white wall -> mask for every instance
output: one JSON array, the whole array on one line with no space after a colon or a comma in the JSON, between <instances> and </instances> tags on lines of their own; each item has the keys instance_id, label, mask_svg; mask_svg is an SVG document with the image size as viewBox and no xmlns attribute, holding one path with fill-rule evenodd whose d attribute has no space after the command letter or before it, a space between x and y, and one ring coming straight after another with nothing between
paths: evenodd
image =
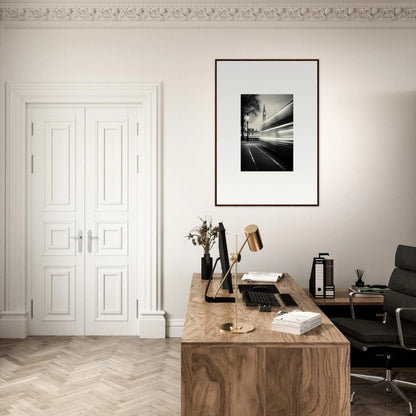
<instances>
[{"instance_id":1,"label":"white wall","mask_svg":"<svg viewBox=\"0 0 416 416\"><path fill-rule=\"evenodd\" d=\"M355 28L342 25L307 27L302 24L280 28L244 27L222 28L213 22L212 27L173 27L158 25L154 28L95 26L85 28L78 26L9 26L2 34L4 43L2 82L134 82L163 81L163 265L164 307L170 319L184 319L192 271L199 271L202 250L193 247L183 236L198 222L197 217L209 214L217 221L223 221L229 233L229 246L236 232L242 239L244 226L253 222L259 225L264 243L263 252L244 254L239 270L288 271L301 286L307 286L312 257L320 251L329 251L335 260L336 286L345 288L354 281L354 268L365 268L365 281L386 283L393 265L395 248L398 243L416 245L416 48L416 30L412 28ZM215 58L318 58L320 62L320 207L214 207L214 62Z\"/></svg>"}]
</instances>

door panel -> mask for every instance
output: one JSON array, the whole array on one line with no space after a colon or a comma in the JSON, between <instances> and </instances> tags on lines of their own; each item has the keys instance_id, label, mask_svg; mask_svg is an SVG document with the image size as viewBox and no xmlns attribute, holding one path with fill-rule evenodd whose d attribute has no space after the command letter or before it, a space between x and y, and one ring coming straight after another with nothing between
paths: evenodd
<instances>
[{"instance_id":1,"label":"door panel","mask_svg":"<svg viewBox=\"0 0 416 416\"><path fill-rule=\"evenodd\" d=\"M28 273L32 283L33 311L31 334L46 335L84 335L84 260L82 242L75 238L84 226L84 128L84 110L75 108L43 108L29 107L29 115L33 123L33 136L29 138L31 151L33 156L33 172L31 176L30 220L31 228L29 233L31 243L28 248L31 260Z\"/></svg>"},{"instance_id":2,"label":"door panel","mask_svg":"<svg viewBox=\"0 0 416 416\"><path fill-rule=\"evenodd\" d=\"M120 210L127 211L128 196L127 192L128 180L127 174L128 168L128 119L121 119L117 122L107 122L97 121L97 124L88 132L93 132L96 137L96 146L94 150L97 166L96 184L97 196L97 210L108 211ZM97 114L97 111L88 111L89 122L92 117L105 117L109 114Z\"/></svg>"},{"instance_id":3,"label":"door panel","mask_svg":"<svg viewBox=\"0 0 416 416\"><path fill-rule=\"evenodd\" d=\"M75 266L44 266L45 312L44 321L76 321L75 304Z\"/></svg>"},{"instance_id":4,"label":"door panel","mask_svg":"<svg viewBox=\"0 0 416 416\"><path fill-rule=\"evenodd\" d=\"M103 222L97 222L97 241L96 256L105 256L109 255L126 256L128 255L128 222L119 223Z\"/></svg>"},{"instance_id":5,"label":"door panel","mask_svg":"<svg viewBox=\"0 0 416 416\"><path fill-rule=\"evenodd\" d=\"M128 317L128 287L127 283L128 279L128 266L96 266L97 274L97 312L96 321L105 321L109 320L114 321L127 321Z\"/></svg>"},{"instance_id":6,"label":"door panel","mask_svg":"<svg viewBox=\"0 0 416 416\"><path fill-rule=\"evenodd\" d=\"M75 250L76 244L75 239L71 238L71 237L76 235L76 225L74 221L70 222L44 222L44 242L45 246L43 255L48 256L56 256L60 255L75 256Z\"/></svg>"},{"instance_id":7,"label":"door panel","mask_svg":"<svg viewBox=\"0 0 416 416\"><path fill-rule=\"evenodd\" d=\"M138 112L137 108L115 108L109 109L102 108L98 109L86 109L86 153L88 157L86 180L86 231L89 235L85 269L86 295L91 301L86 304L86 334L91 335L121 334L133 335L138 333L135 296L137 288L137 244L136 240L137 218L136 190L137 184L136 157L138 151L137 144L137 132Z\"/></svg>"},{"instance_id":8,"label":"door panel","mask_svg":"<svg viewBox=\"0 0 416 416\"><path fill-rule=\"evenodd\" d=\"M45 136L45 208L52 211L61 210L70 211L74 211L75 207L75 165L76 161L75 152L76 143L74 122L53 122L44 120Z\"/></svg>"}]
</instances>

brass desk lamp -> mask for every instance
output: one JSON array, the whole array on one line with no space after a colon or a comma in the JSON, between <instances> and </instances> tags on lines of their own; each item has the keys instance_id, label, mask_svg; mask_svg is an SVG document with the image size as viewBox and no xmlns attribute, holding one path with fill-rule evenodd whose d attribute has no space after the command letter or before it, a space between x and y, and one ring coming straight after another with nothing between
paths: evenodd
<instances>
[{"instance_id":1,"label":"brass desk lamp","mask_svg":"<svg viewBox=\"0 0 416 416\"><path fill-rule=\"evenodd\" d=\"M234 322L229 323L225 323L220 326L220 331L228 333L245 333L253 331L254 327L249 323L238 324L237 319L237 297L238 293L237 276L237 264L241 259L241 253L247 242L251 251L260 251L263 247L263 245L259 231L258 226L253 224L246 226L245 230L246 238L239 251L231 254L231 259L232 263L221 281L221 282L213 297L214 298L216 297L222 285L234 266L235 266L235 298L235 313ZM236 251L237 249L237 240L236 242Z\"/></svg>"}]
</instances>

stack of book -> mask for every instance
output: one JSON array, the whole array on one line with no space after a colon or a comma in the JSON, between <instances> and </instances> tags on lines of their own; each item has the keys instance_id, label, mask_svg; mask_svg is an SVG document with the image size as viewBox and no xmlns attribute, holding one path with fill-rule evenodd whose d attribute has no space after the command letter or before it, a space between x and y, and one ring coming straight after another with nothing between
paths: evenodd
<instances>
[{"instance_id":1,"label":"stack of book","mask_svg":"<svg viewBox=\"0 0 416 416\"><path fill-rule=\"evenodd\" d=\"M277 331L290 333L294 334L301 335L307 332L320 325L321 325L321 314L319 313L298 311L292 311L287 313L283 313L275 317L272 322L272 330Z\"/></svg>"}]
</instances>

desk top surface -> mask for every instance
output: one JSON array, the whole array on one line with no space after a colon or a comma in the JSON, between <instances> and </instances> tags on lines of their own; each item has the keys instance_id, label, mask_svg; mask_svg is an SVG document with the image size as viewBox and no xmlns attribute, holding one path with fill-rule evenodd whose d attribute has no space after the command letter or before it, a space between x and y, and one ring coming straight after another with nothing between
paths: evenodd
<instances>
[{"instance_id":1,"label":"desk top surface","mask_svg":"<svg viewBox=\"0 0 416 416\"><path fill-rule=\"evenodd\" d=\"M300 307L288 308L272 308L272 312L259 312L257 308L245 306L240 292L238 290L238 322L250 322L255 328L253 332L245 334L224 334L219 331L219 325L228 322L233 322L234 316L234 303L206 303L205 298L205 289L208 281L200 279L200 274L193 274L182 341L182 345L189 343L207 343L220 344L224 343L247 344L282 344L289 346L326 345L349 345L348 341L327 317L287 273L276 285L281 293L290 293ZM298 309L305 311L321 312L322 325L302 335L298 335L274 331L271 328L272 321L279 310L291 310ZM211 296L219 284L219 279L215 277L208 292ZM225 296L225 291L220 291L218 296Z\"/></svg>"}]
</instances>

